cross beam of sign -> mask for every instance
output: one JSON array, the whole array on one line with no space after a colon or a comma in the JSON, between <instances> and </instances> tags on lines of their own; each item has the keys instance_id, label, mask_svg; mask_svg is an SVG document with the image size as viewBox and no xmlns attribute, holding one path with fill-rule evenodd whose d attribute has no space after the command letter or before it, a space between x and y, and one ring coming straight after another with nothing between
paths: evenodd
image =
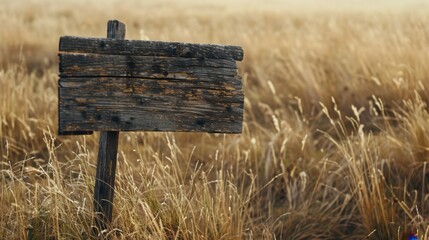
<instances>
[{"instance_id":1,"label":"cross beam of sign","mask_svg":"<svg viewBox=\"0 0 429 240\"><path fill-rule=\"evenodd\" d=\"M59 52L59 135L67 135L90 134L94 131L101 131L94 197L95 224L98 230L107 229L112 218L114 186L119 131L171 131L227 133L241 133L242 129L244 95L242 91L242 81L238 74L236 61L243 60L243 51L241 47L220 45L151 41L125 40L125 24L115 20L108 21L107 38L86 38L65 36L60 38Z\"/></svg>"}]
</instances>

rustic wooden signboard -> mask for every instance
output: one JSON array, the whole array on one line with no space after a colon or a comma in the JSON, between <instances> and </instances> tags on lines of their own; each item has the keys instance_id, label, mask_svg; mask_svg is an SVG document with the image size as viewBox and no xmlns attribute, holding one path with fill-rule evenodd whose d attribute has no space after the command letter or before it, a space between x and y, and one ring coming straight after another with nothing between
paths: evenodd
<instances>
[{"instance_id":1,"label":"rustic wooden signboard","mask_svg":"<svg viewBox=\"0 0 429 240\"><path fill-rule=\"evenodd\" d=\"M237 61L243 59L243 52L240 47L196 44L92 38L61 37L60 42L59 119L59 132L69 134L96 131L186 131L232 133L240 133L242 128L243 104L242 83L237 73Z\"/></svg>"},{"instance_id":2,"label":"rustic wooden signboard","mask_svg":"<svg viewBox=\"0 0 429 240\"><path fill-rule=\"evenodd\" d=\"M59 47L59 134L89 134L95 131L101 131L94 199L95 212L101 216L96 219L96 226L104 230L111 220L114 182L119 131L176 131L230 133L242 133L243 101L242 82L237 72L237 62L243 59L242 47L218 45L152 41L125 40L125 24L115 20L108 22L108 38L61 37Z\"/></svg>"}]
</instances>

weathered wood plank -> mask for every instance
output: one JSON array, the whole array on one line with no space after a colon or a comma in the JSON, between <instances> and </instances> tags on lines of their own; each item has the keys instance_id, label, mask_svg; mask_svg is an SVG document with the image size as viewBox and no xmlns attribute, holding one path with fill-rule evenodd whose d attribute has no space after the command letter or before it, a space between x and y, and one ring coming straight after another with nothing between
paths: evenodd
<instances>
[{"instance_id":1,"label":"weathered wood plank","mask_svg":"<svg viewBox=\"0 0 429 240\"><path fill-rule=\"evenodd\" d=\"M60 38L59 50L63 52L92 53L103 54L126 55L153 56L173 57L194 58L235 59L233 60L242 61L244 53L242 48L237 46L216 45L208 44L197 44L173 42L152 41L130 40L122 40L98 38L85 38L79 37L65 36Z\"/></svg>"},{"instance_id":2,"label":"weathered wood plank","mask_svg":"<svg viewBox=\"0 0 429 240\"><path fill-rule=\"evenodd\" d=\"M209 82L178 80L103 77L105 78L66 78L60 80L59 89L59 104L60 130L67 131L107 130L130 131L140 130L145 131L191 131L241 133L243 109L243 94L241 88L241 83L239 79L233 78L229 81L219 82L213 81Z\"/></svg>"},{"instance_id":3,"label":"weathered wood plank","mask_svg":"<svg viewBox=\"0 0 429 240\"><path fill-rule=\"evenodd\" d=\"M240 76L228 77L213 79L198 79L194 80L182 79L166 79L138 78L116 77L72 77L60 78L58 85L60 89L71 89L78 94L85 94L85 92L91 94L100 92L114 94L130 93L139 93L163 95L176 95L176 97L180 97L184 96L184 93L193 94L218 95L217 97L230 91L241 91L242 87L242 82Z\"/></svg>"},{"instance_id":4,"label":"weathered wood plank","mask_svg":"<svg viewBox=\"0 0 429 240\"><path fill-rule=\"evenodd\" d=\"M59 54L60 62L59 68L61 77L72 76L119 76L136 77L159 78L183 78L181 79L214 76L237 76L237 66L235 60L215 59L176 58L154 57L131 56L113 55L85 54Z\"/></svg>"},{"instance_id":5,"label":"weathered wood plank","mask_svg":"<svg viewBox=\"0 0 429 240\"><path fill-rule=\"evenodd\" d=\"M89 135L93 134L93 131L59 131L58 134L61 135L65 136L66 135Z\"/></svg>"},{"instance_id":6,"label":"weathered wood plank","mask_svg":"<svg viewBox=\"0 0 429 240\"><path fill-rule=\"evenodd\" d=\"M237 112L228 115L222 114L218 114L218 112L210 111L205 112L198 110L199 114L195 112L190 116L188 114L192 111L187 111L185 115L175 112L171 112L167 114L160 109L155 109L159 112L148 112L133 108L113 109L105 109L101 110L94 107L81 111L62 111L60 112L67 121L61 124L60 128L70 131L88 130L101 131L164 131L169 131L221 133L241 133L242 127L242 113L241 106L230 105L231 112Z\"/></svg>"}]
</instances>

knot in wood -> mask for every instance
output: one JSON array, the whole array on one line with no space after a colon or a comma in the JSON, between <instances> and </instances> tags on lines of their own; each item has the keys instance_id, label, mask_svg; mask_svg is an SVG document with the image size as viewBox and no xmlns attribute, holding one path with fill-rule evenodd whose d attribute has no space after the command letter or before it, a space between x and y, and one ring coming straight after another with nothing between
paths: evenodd
<instances>
[{"instance_id":1,"label":"knot in wood","mask_svg":"<svg viewBox=\"0 0 429 240\"><path fill-rule=\"evenodd\" d=\"M178 51L178 55L184 57L190 56L192 53L190 47L186 46L179 48Z\"/></svg>"}]
</instances>

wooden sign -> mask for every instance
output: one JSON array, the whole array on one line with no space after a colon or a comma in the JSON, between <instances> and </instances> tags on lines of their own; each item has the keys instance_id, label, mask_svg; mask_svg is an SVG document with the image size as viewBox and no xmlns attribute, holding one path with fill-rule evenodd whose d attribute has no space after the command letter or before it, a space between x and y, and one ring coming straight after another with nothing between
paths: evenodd
<instances>
[{"instance_id":1,"label":"wooden sign","mask_svg":"<svg viewBox=\"0 0 429 240\"><path fill-rule=\"evenodd\" d=\"M145 41L97 38L61 37L59 49L60 69L59 92L59 134L74 134L91 133L91 131L186 131L232 133L242 133L243 103L242 82L237 73L237 62L243 58L242 47L153 41Z\"/></svg>"},{"instance_id":2,"label":"wooden sign","mask_svg":"<svg viewBox=\"0 0 429 240\"><path fill-rule=\"evenodd\" d=\"M70 134L89 134L93 131L101 131L94 191L94 206L95 218L94 235L98 237L108 229L112 218L119 131L188 131L230 133L241 133L243 114L243 98L241 78L237 74L237 62L243 59L243 51L240 47L215 45L151 41L125 40L125 24L115 20L108 21L107 38L60 37L59 68L60 72L59 87L59 133L63 135Z\"/></svg>"}]
</instances>

